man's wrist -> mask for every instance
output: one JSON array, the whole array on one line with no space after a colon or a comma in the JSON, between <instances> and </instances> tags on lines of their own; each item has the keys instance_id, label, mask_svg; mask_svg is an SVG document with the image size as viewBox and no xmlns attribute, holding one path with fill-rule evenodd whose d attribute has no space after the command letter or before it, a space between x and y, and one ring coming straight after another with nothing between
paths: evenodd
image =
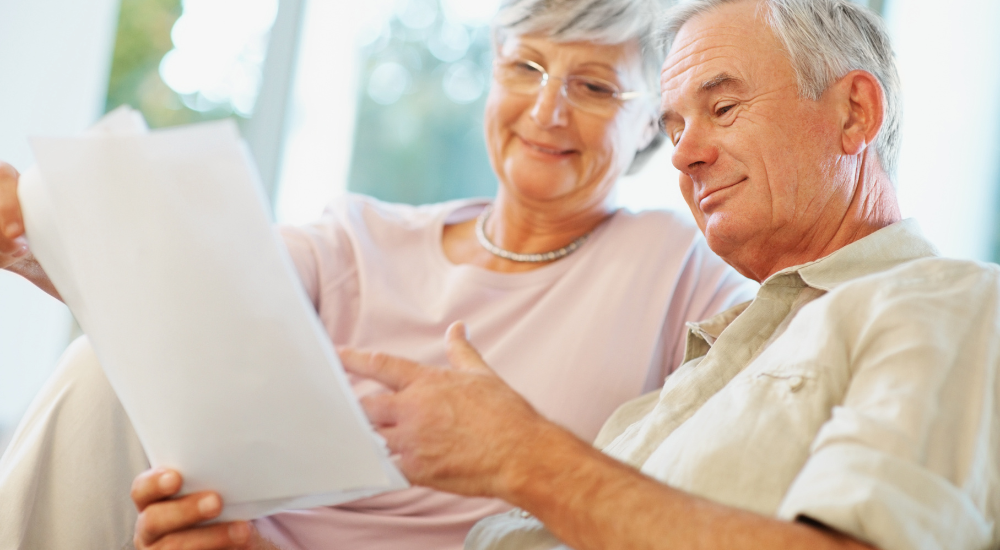
<instances>
[{"instance_id":1,"label":"man's wrist","mask_svg":"<svg viewBox=\"0 0 1000 550\"><path fill-rule=\"evenodd\" d=\"M510 503L527 509L534 508L539 501L540 496L544 497L554 490L567 471L578 471L588 462L600 457L599 452L564 428L545 420L540 420L536 428L530 431L529 437L511 453L503 463L503 470L497 480L496 495Z\"/></svg>"}]
</instances>

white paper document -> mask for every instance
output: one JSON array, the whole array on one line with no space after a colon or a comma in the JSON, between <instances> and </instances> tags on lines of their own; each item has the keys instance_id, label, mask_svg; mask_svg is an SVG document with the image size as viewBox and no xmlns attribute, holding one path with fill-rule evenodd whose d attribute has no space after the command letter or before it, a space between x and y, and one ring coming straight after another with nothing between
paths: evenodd
<instances>
[{"instance_id":1,"label":"white paper document","mask_svg":"<svg viewBox=\"0 0 1000 550\"><path fill-rule=\"evenodd\" d=\"M117 110L84 137L35 139L31 142L38 166L22 176L19 190L30 247L87 334L108 377L131 420L153 466L172 466L185 476L184 493L209 489L218 491L226 502L222 519L251 519L286 509L335 504L407 486L357 402L326 333L299 282L293 264L267 214L264 195L234 123L226 121L147 133L134 111Z\"/></svg>"}]
</instances>

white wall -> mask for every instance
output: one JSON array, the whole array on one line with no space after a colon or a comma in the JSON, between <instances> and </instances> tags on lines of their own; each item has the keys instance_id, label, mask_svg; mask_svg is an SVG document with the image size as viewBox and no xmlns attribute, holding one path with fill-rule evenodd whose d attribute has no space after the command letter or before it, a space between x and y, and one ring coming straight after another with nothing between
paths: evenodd
<instances>
[{"instance_id":1,"label":"white wall","mask_svg":"<svg viewBox=\"0 0 1000 550\"><path fill-rule=\"evenodd\" d=\"M0 107L0 158L23 170L33 162L26 137L32 135L64 135L76 133L90 125L103 111L117 18L118 0L1 0L0 5ZM67 343L71 328L71 318L66 308L18 277L6 272L0 272L0 450L4 446L13 426L48 375Z\"/></svg>"},{"instance_id":2,"label":"white wall","mask_svg":"<svg viewBox=\"0 0 1000 550\"><path fill-rule=\"evenodd\" d=\"M997 192L1000 185L1000 22L1000 0L888 0L886 19L892 33L903 86L903 140L898 187L903 215L917 218L927 235L946 256L989 260L998 221L996 214L1000 201Z\"/></svg>"}]
</instances>

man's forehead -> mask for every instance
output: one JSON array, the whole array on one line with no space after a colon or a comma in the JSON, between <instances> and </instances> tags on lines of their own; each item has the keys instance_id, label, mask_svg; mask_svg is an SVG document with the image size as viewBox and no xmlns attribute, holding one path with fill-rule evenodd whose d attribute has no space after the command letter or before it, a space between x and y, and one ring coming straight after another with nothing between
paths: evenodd
<instances>
[{"instance_id":1,"label":"man's forehead","mask_svg":"<svg viewBox=\"0 0 1000 550\"><path fill-rule=\"evenodd\" d=\"M693 18L682 26L675 39L662 69L660 83L663 94L711 89L704 84L714 79L726 76L723 80L740 80L745 84L751 82L753 73L760 69L768 69L768 73L792 68L777 39L758 13L756 2L747 1L723 5Z\"/></svg>"}]
</instances>

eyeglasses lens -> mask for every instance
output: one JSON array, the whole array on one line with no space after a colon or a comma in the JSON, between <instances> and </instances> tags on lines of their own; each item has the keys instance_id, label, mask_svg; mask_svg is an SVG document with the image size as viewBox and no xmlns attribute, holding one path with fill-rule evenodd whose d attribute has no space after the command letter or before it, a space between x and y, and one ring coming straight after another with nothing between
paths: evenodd
<instances>
[{"instance_id":1,"label":"eyeglasses lens","mask_svg":"<svg viewBox=\"0 0 1000 550\"><path fill-rule=\"evenodd\" d=\"M585 111L602 116L613 116L620 104L618 89L611 83L597 78L575 75L571 75L563 79L561 91L571 105ZM537 94L548 79L547 74L537 64L522 60L514 60L496 63L495 76L499 84L514 93L529 95Z\"/></svg>"}]
</instances>

